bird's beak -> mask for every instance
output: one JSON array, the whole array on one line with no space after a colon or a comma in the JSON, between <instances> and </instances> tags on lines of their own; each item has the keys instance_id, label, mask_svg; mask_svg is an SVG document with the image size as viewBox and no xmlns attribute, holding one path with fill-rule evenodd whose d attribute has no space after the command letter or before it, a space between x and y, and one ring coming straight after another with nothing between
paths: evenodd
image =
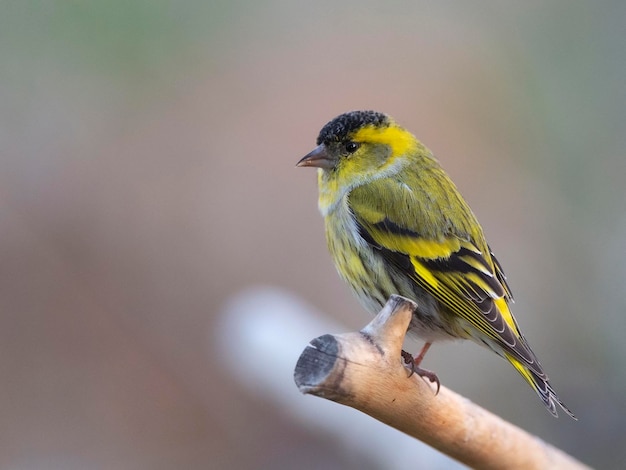
<instances>
[{"instance_id":1,"label":"bird's beak","mask_svg":"<svg viewBox=\"0 0 626 470\"><path fill-rule=\"evenodd\" d=\"M334 167L336 162L328 153L326 148L324 144L321 144L312 151L301 159L296 165L298 167L314 167L326 169L330 169Z\"/></svg>"}]
</instances>

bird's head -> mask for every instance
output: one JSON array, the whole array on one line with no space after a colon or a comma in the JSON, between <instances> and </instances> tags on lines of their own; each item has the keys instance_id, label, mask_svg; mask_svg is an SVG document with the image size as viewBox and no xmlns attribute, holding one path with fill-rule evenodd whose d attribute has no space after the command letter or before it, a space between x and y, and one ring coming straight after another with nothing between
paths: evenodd
<instances>
[{"instance_id":1,"label":"bird's head","mask_svg":"<svg viewBox=\"0 0 626 470\"><path fill-rule=\"evenodd\" d=\"M397 172L410 160L409 156L414 154L420 144L412 134L400 126L390 117L382 113L373 111L353 111L341 115L333 119L322 128L317 139L317 147L296 164L300 167L316 167L320 169L320 187L332 192L339 192Z\"/></svg>"}]
</instances>

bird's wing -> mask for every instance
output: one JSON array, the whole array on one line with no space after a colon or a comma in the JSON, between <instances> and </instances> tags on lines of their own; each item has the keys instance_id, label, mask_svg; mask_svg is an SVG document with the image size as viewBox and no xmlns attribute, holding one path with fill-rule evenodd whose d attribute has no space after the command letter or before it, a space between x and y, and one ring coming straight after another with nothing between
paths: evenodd
<instances>
[{"instance_id":1,"label":"bird's wing","mask_svg":"<svg viewBox=\"0 0 626 470\"><path fill-rule=\"evenodd\" d=\"M371 201L377 199L366 191L376 191L376 185L367 185L372 186L349 195L349 204L362 238L379 252L387 262L403 272L425 291L429 293L450 311L467 321L472 327L502 347L506 353L518 359L526 366L541 377L544 373L535 356L528 346L507 304L511 299L510 291L501 268L490 251L480 232L479 241L472 239L471 234L452 233L436 238L423 236L415 228L393 219L393 211L386 211L372 206ZM470 211L466 216L474 218ZM461 210L470 210L465 205ZM411 209L403 202L405 208Z\"/></svg>"}]
</instances>

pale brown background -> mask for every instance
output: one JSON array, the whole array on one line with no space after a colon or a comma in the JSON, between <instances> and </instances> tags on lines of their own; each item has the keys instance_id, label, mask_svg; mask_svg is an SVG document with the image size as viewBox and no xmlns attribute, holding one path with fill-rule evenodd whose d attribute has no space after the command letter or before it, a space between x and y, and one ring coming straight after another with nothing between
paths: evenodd
<instances>
[{"instance_id":1,"label":"pale brown background","mask_svg":"<svg viewBox=\"0 0 626 470\"><path fill-rule=\"evenodd\" d=\"M363 107L386 111L416 133L438 156L473 207L507 273L516 297L515 313L558 390L581 421L550 418L534 394L502 359L469 343L434 347L426 360L443 383L593 465L610 469L626 460L626 369L624 280L626 272L626 107L626 6L625 2L535 1L514 4L491 1L210 2L118 1L100 2L4 2L0 18L0 468L287 468L298 459L308 467L376 468L368 459L347 459L331 437L310 430L271 401L240 388L213 347L215 326L225 301L245 287L261 283L293 291L350 328L359 328L367 318L337 277L326 251L321 220L316 211L315 172L293 166L312 147L319 128L338 113ZM234 354L242 354L246 344L232 344Z\"/></svg>"}]
</instances>

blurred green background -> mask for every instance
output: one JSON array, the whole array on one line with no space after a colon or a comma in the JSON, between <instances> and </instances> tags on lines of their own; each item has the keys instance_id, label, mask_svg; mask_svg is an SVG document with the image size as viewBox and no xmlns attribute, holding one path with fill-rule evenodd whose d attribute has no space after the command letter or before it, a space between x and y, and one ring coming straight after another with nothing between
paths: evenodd
<instances>
[{"instance_id":1,"label":"blurred green background","mask_svg":"<svg viewBox=\"0 0 626 470\"><path fill-rule=\"evenodd\" d=\"M375 109L391 114L432 149L473 206L517 296L514 311L559 394L581 420L553 419L517 374L494 354L466 342L434 346L424 365L437 371L442 383L596 467L615 468L626 462L626 302L625 298L626 258L626 2L369 1L348 2L116 1L2 2L0 18L0 431L1 468L281 468L286 456L306 455L307 468L326 468L315 459L347 468L377 468L364 460L342 461L342 450L329 438L292 419L278 404L241 388L211 346L221 307L242 288L260 283L289 289L354 330L368 319L336 274L325 246L314 172L293 167L312 147L320 127L337 114L352 109ZM245 362L246 344L231 345Z\"/></svg>"}]
</instances>

